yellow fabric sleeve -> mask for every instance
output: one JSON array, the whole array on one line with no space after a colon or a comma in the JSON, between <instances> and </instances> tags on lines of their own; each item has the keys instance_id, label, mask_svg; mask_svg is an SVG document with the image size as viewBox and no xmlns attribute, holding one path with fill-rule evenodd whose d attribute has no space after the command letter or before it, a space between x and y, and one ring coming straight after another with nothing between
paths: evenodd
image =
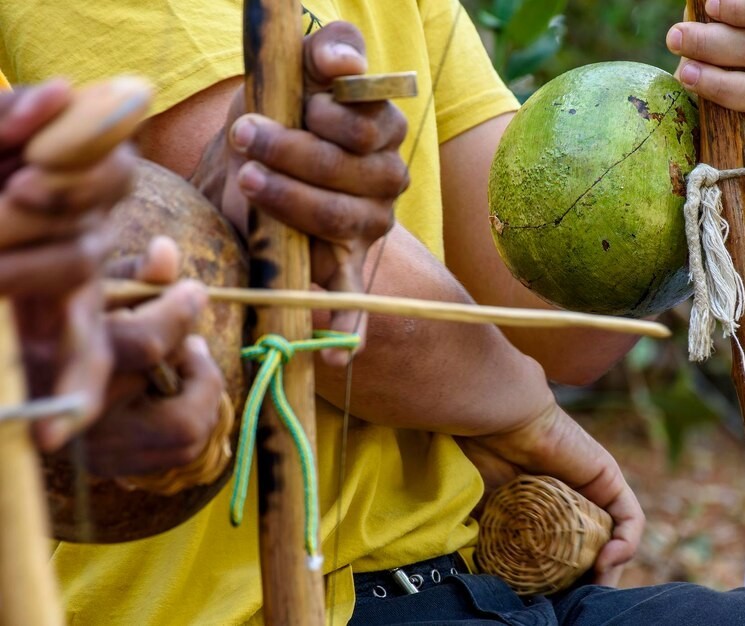
<instances>
[{"instance_id":1,"label":"yellow fabric sleeve","mask_svg":"<svg viewBox=\"0 0 745 626\"><path fill-rule=\"evenodd\" d=\"M421 10L425 36L429 51L430 69L435 87L434 93L438 139L442 143L488 119L519 108L519 103L499 77L494 69L472 21L458 0L423 0Z\"/></svg>"}]
</instances>

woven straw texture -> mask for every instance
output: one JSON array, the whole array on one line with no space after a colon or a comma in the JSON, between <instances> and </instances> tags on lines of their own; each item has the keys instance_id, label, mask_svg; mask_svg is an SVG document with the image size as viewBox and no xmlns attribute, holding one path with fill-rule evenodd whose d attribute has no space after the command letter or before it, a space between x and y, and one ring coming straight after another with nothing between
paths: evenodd
<instances>
[{"instance_id":1,"label":"woven straw texture","mask_svg":"<svg viewBox=\"0 0 745 626\"><path fill-rule=\"evenodd\" d=\"M477 564L483 572L499 576L519 595L545 595L565 589L592 566L600 550L611 537L612 520L606 512L558 480L547 476L531 476L523 475L498 489L488 498L480 523L480 532L476 555Z\"/></svg>"}]
</instances>

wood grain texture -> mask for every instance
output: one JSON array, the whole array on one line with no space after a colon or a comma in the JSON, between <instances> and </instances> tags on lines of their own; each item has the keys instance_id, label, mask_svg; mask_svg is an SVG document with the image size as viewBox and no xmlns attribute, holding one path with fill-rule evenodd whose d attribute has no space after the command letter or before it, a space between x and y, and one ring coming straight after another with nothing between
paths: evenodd
<instances>
[{"instance_id":1,"label":"wood grain texture","mask_svg":"<svg viewBox=\"0 0 745 626\"><path fill-rule=\"evenodd\" d=\"M71 105L50 124L46 126L31 139L25 149L24 156L27 161L47 168L59 170L75 170L92 165L123 141L131 136L144 118L151 102L152 88L145 80L135 77L120 77L91 85L77 91Z\"/></svg>"},{"instance_id":2,"label":"wood grain texture","mask_svg":"<svg viewBox=\"0 0 745 626\"><path fill-rule=\"evenodd\" d=\"M207 286L206 291L211 300L227 302L240 302L247 306L281 306L325 310L353 310L412 318L466 323L491 324L502 326L548 328L582 327L647 336L657 338L669 338L672 332L661 323L629 318L590 314L567 311L494 306L345 292L302 291L230 288ZM152 297L162 293L166 287L127 280L105 280L104 289L108 303L126 302Z\"/></svg>"},{"instance_id":3,"label":"wood grain texture","mask_svg":"<svg viewBox=\"0 0 745 626\"><path fill-rule=\"evenodd\" d=\"M322 573L308 571L304 546L303 486L297 452L290 436L275 413L270 402L264 402L257 439L258 448L260 548L265 622L270 625L313 626L325 624ZM295 0L246 0L244 4L244 45L246 61L246 109L264 114L289 127L300 127L302 94L302 42L301 5ZM251 287L307 290L310 286L310 263L307 237L270 218L257 207L252 207L248 223ZM312 354L299 354L285 367L285 387L287 396L315 449L315 410ZM278 333L290 340L309 338L312 331L310 311L279 308L266 308L258 311L252 340L266 333Z\"/></svg>"},{"instance_id":4,"label":"wood grain texture","mask_svg":"<svg viewBox=\"0 0 745 626\"><path fill-rule=\"evenodd\" d=\"M345 76L334 79L332 86L334 100L341 103L354 103L384 101L389 99L415 97L418 93L416 71L403 72L373 75Z\"/></svg>"},{"instance_id":5,"label":"wood grain texture","mask_svg":"<svg viewBox=\"0 0 745 626\"><path fill-rule=\"evenodd\" d=\"M61 606L49 558L48 544L47 513L43 498L37 454L30 435L28 423L12 421L0 425L0 624L11 626L22 625L55 626L63 624ZM0 406L16 405L26 400L26 389L12 306L9 301L0 301Z\"/></svg>"},{"instance_id":6,"label":"wood grain texture","mask_svg":"<svg viewBox=\"0 0 745 626\"><path fill-rule=\"evenodd\" d=\"M743 134L745 127L743 114L724 108L700 97L699 105L701 136L699 161L720 169L742 168L745 164L743 149L745 142ZM744 211L745 179L741 178L719 182L722 191L723 215L730 227L727 249L732 257L735 269L741 276L745 275L745 215ZM733 342L733 354L732 377L740 405L741 415L745 416L745 376L740 351ZM688 14L697 21L705 23L712 21L705 12L705 0L688 0ZM745 328L741 325L736 335L741 345L745 345Z\"/></svg>"}]
</instances>

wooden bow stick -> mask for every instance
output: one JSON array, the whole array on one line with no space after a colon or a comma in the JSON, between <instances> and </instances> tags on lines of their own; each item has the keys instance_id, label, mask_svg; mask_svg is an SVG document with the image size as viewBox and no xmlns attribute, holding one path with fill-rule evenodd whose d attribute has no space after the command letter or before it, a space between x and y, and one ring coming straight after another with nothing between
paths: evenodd
<instances>
[{"instance_id":1,"label":"wooden bow stick","mask_svg":"<svg viewBox=\"0 0 745 626\"><path fill-rule=\"evenodd\" d=\"M701 139L699 160L721 170L745 167L745 138L743 134L745 130L745 115L722 107L699 97L699 104ZM719 182L722 193L723 215L729 225L729 236L726 244L736 270L741 276L745 276L745 215L744 210L745 178L736 178ZM731 374L740 405L741 414L745 420L745 374L740 353L733 336L732 345L733 362ZM688 0L687 5L688 16L696 21L706 23L711 21L705 10L705 0ZM735 336L741 345L745 345L745 329L741 324Z\"/></svg>"},{"instance_id":2,"label":"wooden bow stick","mask_svg":"<svg viewBox=\"0 0 745 626\"><path fill-rule=\"evenodd\" d=\"M304 544L303 489L300 464L290 435L282 425L271 403L265 401L261 414L257 443L259 494L259 533L265 623L295 626L325 624L323 581L321 571L309 571L302 548ZM244 0L244 51L246 76L245 91L246 110L264 114L290 128L300 127L303 83L302 74L302 9L298 0ZM310 262L307 238L264 214L260 209L249 212L248 237L252 287L306 290L310 289ZM311 354L298 354L285 368L285 392L315 451L315 413L313 364ZM267 308L258 311L253 340L267 333L278 333L290 341L310 338L312 331L310 312L302 309Z\"/></svg>"},{"instance_id":3,"label":"wooden bow stick","mask_svg":"<svg viewBox=\"0 0 745 626\"><path fill-rule=\"evenodd\" d=\"M657 338L667 338L672 334L667 327L660 323L620 317L563 311L492 306L355 293L284 290L249 289L216 287L206 286L208 298L219 301L236 302L255 307L277 306L306 309L353 310L423 319L469 323L486 323L501 326L554 328L571 327L595 328L608 331L642 335ZM140 300L160 295L168 287L127 280L105 280L104 285L105 296L110 304Z\"/></svg>"}]
</instances>

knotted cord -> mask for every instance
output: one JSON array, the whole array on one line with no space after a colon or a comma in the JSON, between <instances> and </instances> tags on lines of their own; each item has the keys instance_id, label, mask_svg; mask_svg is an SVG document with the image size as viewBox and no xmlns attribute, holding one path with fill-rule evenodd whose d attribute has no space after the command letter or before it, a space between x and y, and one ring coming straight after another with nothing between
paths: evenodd
<instances>
[{"instance_id":1,"label":"knotted cord","mask_svg":"<svg viewBox=\"0 0 745 626\"><path fill-rule=\"evenodd\" d=\"M361 344L359 335L327 331L314 331L314 339L290 341L277 334L268 334L260 337L254 346L243 348L240 357L261 363L246 400L242 419L235 471L235 479L230 508L231 522L235 527L241 524L246 499L260 410L269 389L278 415L291 436L299 456L303 477L305 509L305 545L308 556L308 565L311 570L319 570L323 561L318 544L320 519L318 501L318 484L312 447L284 392L283 375L284 365L298 352L317 351L331 348L354 350Z\"/></svg>"},{"instance_id":2,"label":"knotted cord","mask_svg":"<svg viewBox=\"0 0 745 626\"><path fill-rule=\"evenodd\" d=\"M722 327L724 337L733 337L745 364L745 354L736 334L745 305L745 290L742 279L736 270L725 245L729 232L729 225L722 215L722 193L717 184L721 180L745 176L745 169L719 170L702 162L688 176L687 197L684 207L687 240L689 251L690 280L695 288L689 328L689 358L693 361L702 361L707 359L713 351L713 334L717 320Z\"/></svg>"}]
</instances>

